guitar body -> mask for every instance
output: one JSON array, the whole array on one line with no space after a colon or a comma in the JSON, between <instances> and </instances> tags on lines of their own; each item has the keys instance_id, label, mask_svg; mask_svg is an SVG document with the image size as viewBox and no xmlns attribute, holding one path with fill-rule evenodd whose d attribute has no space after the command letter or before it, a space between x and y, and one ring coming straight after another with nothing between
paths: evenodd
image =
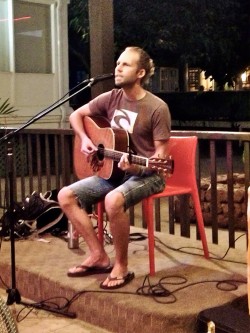
<instances>
[{"instance_id":1,"label":"guitar body","mask_svg":"<svg viewBox=\"0 0 250 333\"><path fill-rule=\"evenodd\" d=\"M129 143L129 139L128 135L126 131L122 129L117 129L111 128L109 122L103 117L91 117L85 116L83 120L84 127L87 135L91 139L95 146L99 147L100 146L106 149L118 150L125 153L128 149ZM115 178L119 178L125 173L117 167L117 162L103 156L104 157L99 158L103 165L102 165L101 169L95 172L91 164L87 159L87 156L81 152L81 142L80 138L76 134L74 145L74 162L75 172L78 178L82 179L90 176L97 175L105 179Z\"/></svg>"}]
</instances>

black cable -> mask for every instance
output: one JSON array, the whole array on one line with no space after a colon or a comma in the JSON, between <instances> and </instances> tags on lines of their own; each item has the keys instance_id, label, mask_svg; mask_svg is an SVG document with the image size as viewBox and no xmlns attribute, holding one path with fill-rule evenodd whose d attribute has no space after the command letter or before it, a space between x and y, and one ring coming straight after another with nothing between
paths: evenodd
<instances>
[{"instance_id":1,"label":"black cable","mask_svg":"<svg viewBox=\"0 0 250 333\"><path fill-rule=\"evenodd\" d=\"M69 300L65 297L59 296L61 297L55 297L44 300L39 302L33 303L27 303L22 301L18 304L24 305L24 306L19 312L17 315L17 321L20 322L26 318L34 309L37 309L51 312L60 315L65 316L65 315L70 318L76 318L76 314L68 311L69 303L70 305ZM62 299L66 301L64 305L62 306L52 300L62 300ZM20 317L21 313L28 308L28 313L26 314L21 318Z\"/></svg>"},{"instance_id":2,"label":"black cable","mask_svg":"<svg viewBox=\"0 0 250 333\"><path fill-rule=\"evenodd\" d=\"M166 304L171 304L176 302L177 300L176 294L180 291L196 285L208 283L215 283L217 289L224 291L230 291L237 290L238 284L247 283L247 281L243 280L209 280L194 282L187 285L187 278L183 276L174 275L166 276L162 278L156 283L152 284L150 280L149 275L146 275L143 282L142 286L137 289L136 292L128 292L109 290L105 291L99 290L84 290L80 291L73 295L71 299L60 297L51 298L36 304L41 304L41 309L49 303L50 308L52 305L59 311L68 310L71 305L82 295L86 293L119 294L126 295L150 297L154 299L157 303ZM65 305L60 306L56 303L50 301L54 299L62 299L66 300ZM171 291L166 286L173 286L180 285L184 285L180 287Z\"/></svg>"},{"instance_id":3,"label":"black cable","mask_svg":"<svg viewBox=\"0 0 250 333\"><path fill-rule=\"evenodd\" d=\"M237 284L247 283L247 280L205 280L192 283L183 286L171 291L165 286L170 285L182 285L186 283L187 279L182 276L168 276L161 278L157 284L152 285L150 281L149 276L146 276L143 283L142 287L137 289L137 294L150 297L153 297L156 302L164 304L169 304L173 303L177 301L176 293L182 290L199 284L210 283L216 283L216 288L223 291L230 291L237 290L238 288ZM168 299L166 300L162 300L163 297ZM177 281L170 281L174 279Z\"/></svg>"},{"instance_id":4,"label":"black cable","mask_svg":"<svg viewBox=\"0 0 250 333\"><path fill-rule=\"evenodd\" d=\"M143 285L137 289L136 294L138 295L147 296L151 296L157 302L158 302L157 298L161 298L164 297L170 298L167 303L168 304L175 303L177 300L176 296L171 292L167 289L162 287L159 283L155 284L151 284L150 280L148 275L144 277ZM187 282L186 278L185 278L178 276L169 276L169 278L176 278L180 279L179 285L180 284ZM173 284L178 284L177 282Z\"/></svg>"},{"instance_id":5,"label":"black cable","mask_svg":"<svg viewBox=\"0 0 250 333\"><path fill-rule=\"evenodd\" d=\"M76 293L69 299L65 297L54 297L32 304L28 304L23 302L19 303L25 306L17 313L17 321L19 322L23 320L31 313L33 309L50 310L62 315L62 311L68 311L69 307L82 295L86 293L119 294L126 295L150 297L154 299L157 303L166 304L171 304L176 302L177 298L176 294L182 290L189 288L196 285L208 283L215 283L218 290L227 291L225 292L238 290L238 284L247 283L247 280L236 280L230 279L226 280L207 280L199 281L187 284L187 278L179 275L171 275L163 277L156 283L151 283L149 275L146 275L143 281L142 286L137 289L136 292L129 292L109 290L105 291L101 290L83 290ZM52 300L65 300L65 304L61 305L61 306ZM21 318L19 317L25 309L28 309L28 313ZM169 290L168 286L176 286L180 285L180 287L173 290ZM5 287L6 285L0 275L0 279Z\"/></svg>"},{"instance_id":6,"label":"black cable","mask_svg":"<svg viewBox=\"0 0 250 333\"><path fill-rule=\"evenodd\" d=\"M201 248L193 247L189 246L185 247L174 248L166 244L159 239L160 238L155 237L155 241L167 248L173 251L177 251L182 253L194 255L203 257L204 255L203 253L199 254L200 253L195 253L182 250L184 249L195 249L201 251L199 252L203 252L203 249ZM236 261L232 260L226 259L225 258L231 248L232 247L228 247L228 248L223 256L221 257L216 256L216 254L209 252L209 254L211 254L215 257L209 257L209 259L214 260L221 260L227 262L246 265L248 264L245 262ZM245 234L242 234L236 238L234 242L234 243L240 238L243 236L245 236Z\"/></svg>"},{"instance_id":7,"label":"black cable","mask_svg":"<svg viewBox=\"0 0 250 333\"><path fill-rule=\"evenodd\" d=\"M143 282L142 286L137 289L136 292L122 292L109 290L105 291L88 290L84 290L77 293L70 299L62 297L56 297L42 301L38 303L30 304L25 306L19 313L19 316L25 308L31 308L22 320L26 318L33 308L38 305L42 309L54 308L56 310L61 311L69 308L71 304L83 294L87 292L98 293L105 293L135 295L139 295L153 298L156 302L164 304L170 304L177 301L176 293L182 290L195 285L207 283L216 283L216 288L225 291L232 291L238 288L237 284L242 283L247 283L247 281L241 280L209 280L194 282L178 288L172 291L171 291L165 286L172 285L184 285L187 281L186 277L176 275L166 276L160 279L158 283L152 284L148 275L146 275ZM196 254L183 251L183 248L193 248L202 251L202 249L191 247L186 247L174 248L169 246L162 242L159 238L155 237L155 240L166 247L166 248L184 253L202 256L202 254ZM146 240L148 234L139 233L132 233L130 236L130 241ZM235 263L235 262L224 259L230 249L230 246L221 258L216 257L211 259L228 261ZM65 300L65 304L61 306L51 301L54 299L63 299ZM0 275L0 280L5 287L7 287ZM235 242L241 237L246 234L243 234L236 238ZM107 223L104 230L107 232L106 228ZM237 263L244 264L241 262L236 262Z\"/></svg>"}]
</instances>

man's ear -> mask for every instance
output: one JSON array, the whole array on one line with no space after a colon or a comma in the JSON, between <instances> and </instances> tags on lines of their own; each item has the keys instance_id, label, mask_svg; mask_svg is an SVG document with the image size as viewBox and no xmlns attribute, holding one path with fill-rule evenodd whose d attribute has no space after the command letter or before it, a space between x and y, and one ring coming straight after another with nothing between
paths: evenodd
<instances>
[{"instance_id":1,"label":"man's ear","mask_svg":"<svg viewBox=\"0 0 250 333\"><path fill-rule=\"evenodd\" d=\"M140 78L140 79L144 77L146 73L145 69L142 69L138 70L138 78Z\"/></svg>"}]
</instances>

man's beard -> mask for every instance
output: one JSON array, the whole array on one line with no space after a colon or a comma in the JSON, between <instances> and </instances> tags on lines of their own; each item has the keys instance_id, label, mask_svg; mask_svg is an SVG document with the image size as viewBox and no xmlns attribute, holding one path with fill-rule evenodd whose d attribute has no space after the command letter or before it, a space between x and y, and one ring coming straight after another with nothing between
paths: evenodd
<instances>
[{"instance_id":1,"label":"man's beard","mask_svg":"<svg viewBox=\"0 0 250 333\"><path fill-rule=\"evenodd\" d=\"M114 84L119 88L129 88L133 87L136 81L135 80L131 81L133 80L129 81L124 81L116 83Z\"/></svg>"}]
</instances>

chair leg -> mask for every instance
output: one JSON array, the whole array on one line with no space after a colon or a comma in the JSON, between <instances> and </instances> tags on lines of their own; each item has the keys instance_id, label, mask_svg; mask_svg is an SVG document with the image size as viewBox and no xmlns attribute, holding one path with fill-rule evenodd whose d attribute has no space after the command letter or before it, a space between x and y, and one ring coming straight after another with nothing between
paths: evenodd
<instances>
[{"instance_id":1,"label":"chair leg","mask_svg":"<svg viewBox=\"0 0 250 333\"><path fill-rule=\"evenodd\" d=\"M204 255L206 259L209 259L209 252L207 242L204 225L204 222L201 209L200 202L199 198L198 193L192 193L192 197L193 199L196 216L200 235L203 247Z\"/></svg>"},{"instance_id":2,"label":"chair leg","mask_svg":"<svg viewBox=\"0 0 250 333\"><path fill-rule=\"evenodd\" d=\"M98 237L101 244L103 244L104 240L103 223L104 206L104 205L103 201L97 203L97 219L98 233Z\"/></svg>"},{"instance_id":3,"label":"chair leg","mask_svg":"<svg viewBox=\"0 0 250 333\"><path fill-rule=\"evenodd\" d=\"M155 247L154 238L154 226L153 207L153 200L149 198L145 198L142 202L143 208L143 212L146 220L148 232L148 241L149 261L149 268L150 274L151 276L155 275L155 262L154 245Z\"/></svg>"}]
</instances>

